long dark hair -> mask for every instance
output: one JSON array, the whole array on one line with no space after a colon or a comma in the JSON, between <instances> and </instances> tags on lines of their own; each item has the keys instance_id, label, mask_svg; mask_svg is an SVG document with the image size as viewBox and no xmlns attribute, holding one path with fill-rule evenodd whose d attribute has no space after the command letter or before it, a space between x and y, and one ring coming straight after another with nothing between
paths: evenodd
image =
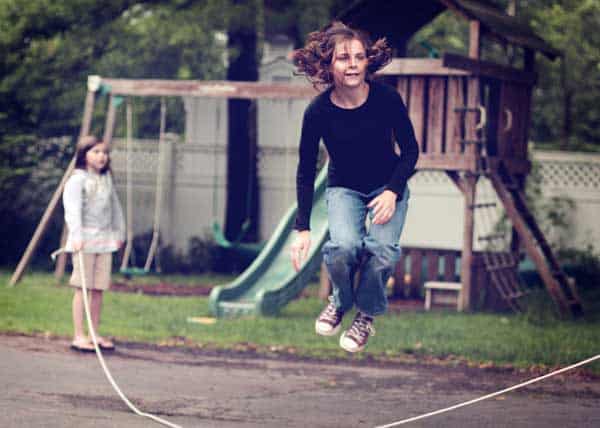
<instances>
[{"instance_id":1,"label":"long dark hair","mask_svg":"<svg viewBox=\"0 0 600 428\"><path fill-rule=\"evenodd\" d=\"M87 166L86 157L87 152L97 145L103 143L103 140L98 140L94 135L88 135L81 138L78 143L76 147L76 155L75 168L86 170ZM110 155L106 164L99 173L104 174L111 171L110 166Z\"/></svg>"},{"instance_id":2,"label":"long dark hair","mask_svg":"<svg viewBox=\"0 0 600 428\"><path fill-rule=\"evenodd\" d=\"M359 40L364 46L368 62L367 69L367 81L371 78L373 74L391 61L391 49L384 38L378 39L375 43L371 42L367 34L359 30L353 29L338 21L334 21L323 29L319 31L311 32L308 36L306 44L303 48L295 50L292 55L293 62L299 73L304 74L315 86L322 85L328 86L333 84L333 76L330 70L336 44L342 41Z\"/></svg>"}]
</instances>

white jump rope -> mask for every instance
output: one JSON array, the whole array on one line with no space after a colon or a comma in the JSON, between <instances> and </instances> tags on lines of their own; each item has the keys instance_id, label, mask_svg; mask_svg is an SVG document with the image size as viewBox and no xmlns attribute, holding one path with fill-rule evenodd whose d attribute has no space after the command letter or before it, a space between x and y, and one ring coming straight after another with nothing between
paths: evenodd
<instances>
[{"instance_id":1,"label":"white jump rope","mask_svg":"<svg viewBox=\"0 0 600 428\"><path fill-rule=\"evenodd\" d=\"M108 380L121 398L132 411L138 415L149 418L163 425L173 428L183 428L180 426L148 413L142 412L132 404L119 388L107 367L98 344L96 335L92 323L88 300L83 257L83 253L79 251L77 256L81 274L84 305L88 327L98 359ZM384 425L378 426L375 428L390 428L430 417L483 401L529 385L576 368L600 359L600 354L574 364L539 377L505 389L471 400L442 409L407 419Z\"/></svg>"},{"instance_id":2,"label":"white jump rope","mask_svg":"<svg viewBox=\"0 0 600 428\"><path fill-rule=\"evenodd\" d=\"M106 376L114 389L129 408L138 415L149 418L163 425L173 428L182 428L182 427L151 414L143 412L133 405L120 389L116 383L106 365L101 351L99 347L95 331L93 327L88 300L86 279L83 255L82 251L77 252L77 260L79 264L81 274L84 305L88 328L92 339L96 354Z\"/></svg>"},{"instance_id":3,"label":"white jump rope","mask_svg":"<svg viewBox=\"0 0 600 428\"><path fill-rule=\"evenodd\" d=\"M599 354L592 357L569 366L519 384L490 394L468 401L429 413L388 424L375 427L376 428L389 428L413 422L443 413L476 403L488 399L498 396L534 383L570 370L583 365L588 364L596 360L600 359L600 354Z\"/></svg>"}]
</instances>

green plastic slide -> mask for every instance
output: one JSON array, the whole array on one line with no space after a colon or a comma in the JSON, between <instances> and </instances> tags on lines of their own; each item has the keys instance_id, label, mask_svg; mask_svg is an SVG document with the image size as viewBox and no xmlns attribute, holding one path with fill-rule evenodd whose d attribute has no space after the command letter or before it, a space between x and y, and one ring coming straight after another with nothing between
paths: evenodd
<instances>
[{"instance_id":1,"label":"green plastic slide","mask_svg":"<svg viewBox=\"0 0 600 428\"><path fill-rule=\"evenodd\" d=\"M237 278L229 284L215 287L210 294L209 304L211 312L218 317L230 317L252 315L273 315L298 295L307 284L321 264L321 248L328 236L328 228L325 195L327 167L325 166L316 178L314 200L311 218L311 248L307 259L298 273L293 269L290 257L290 247L293 236L293 228L297 210L296 203L289 209L264 247L250 266Z\"/></svg>"}]
</instances>

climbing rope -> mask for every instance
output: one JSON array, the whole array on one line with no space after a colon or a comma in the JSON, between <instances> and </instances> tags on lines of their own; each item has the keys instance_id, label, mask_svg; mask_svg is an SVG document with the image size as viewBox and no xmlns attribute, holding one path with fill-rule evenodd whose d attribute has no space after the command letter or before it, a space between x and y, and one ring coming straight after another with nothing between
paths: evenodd
<instances>
[{"instance_id":1,"label":"climbing rope","mask_svg":"<svg viewBox=\"0 0 600 428\"><path fill-rule=\"evenodd\" d=\"M396 422L375 427L376 428L389 428L413 422L437 415L486 400L526 386L557 375L600 359L600 353L594 356L569 366L519 384L490 394L471 400L461 403L442 409L428 413L419 416L413 417Z\"/></svg>"},{"instance_id":2,"label":"climbing rope","mask_svg":"<svg viewBox=\"0 0 600 428\"><path fill-rule=\"evenodd\" d=\"M85 311L88 329L91 336L95 351L101 366L106 376L113 388L129 408L131 410L138 415L149 418L163 425L173 428L182 428L182 427L151 414L140 411L136 406L131 403L118 386L105 363L102 353L99 347L96 334L92 322L88 298L83 252L79 251L77 255L82 281L82 287L84 307Z\"/></svg>"}]
</instances>

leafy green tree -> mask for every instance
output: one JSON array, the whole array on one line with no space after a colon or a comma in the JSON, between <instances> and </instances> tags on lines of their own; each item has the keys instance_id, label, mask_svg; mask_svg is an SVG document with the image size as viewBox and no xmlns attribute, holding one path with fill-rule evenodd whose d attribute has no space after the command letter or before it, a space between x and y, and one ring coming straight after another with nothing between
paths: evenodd
<instances>
[{"instance_id":1,"label":"leafy green tree","mask_svg":"<svg viewBox=\"0 0 600 428\"><path fill-rule=\"evenodd\" d=\"M220 1L118 1L66 0L59 2L44 0L0 0L0 159L0 232L3 237L0 264L13 263L18 259L73 153L73 142L79 131L87 75L94 74L122 77L187 78L212 79L225 77L224 44L215 43L215 35L225 27ZM151 118L139 124L139 135L156 135L158 125L150 116L158 117L158 102L139 104L140 116ZM101 134L105 104L100 102L94 118L93 133ZM41 253L56 245L59 228L50 229L51 240Z\"/></svg>"},{"instance_id":2,"label":"leafy green tree","mask_svg":"<svg viewBox=\"0 0 600 428\"><path fill-rule=\"evenodd\" d=\"M600 121L600 106L597 101L600 91L600 33L597 28L600 21L600 3L596 0L563 0L559 1L541 0L531 0L523 3L524 12L528 16L533 27L547 40L564 53L564 58L560 61L551 62L544 59L540 60L539 67L540 79L535 98L533 121L533 139L544 142L553 142L560 141L560 148L576 150L600 149L600 130L597 125Z\"/></svg>"}]
</instances>

